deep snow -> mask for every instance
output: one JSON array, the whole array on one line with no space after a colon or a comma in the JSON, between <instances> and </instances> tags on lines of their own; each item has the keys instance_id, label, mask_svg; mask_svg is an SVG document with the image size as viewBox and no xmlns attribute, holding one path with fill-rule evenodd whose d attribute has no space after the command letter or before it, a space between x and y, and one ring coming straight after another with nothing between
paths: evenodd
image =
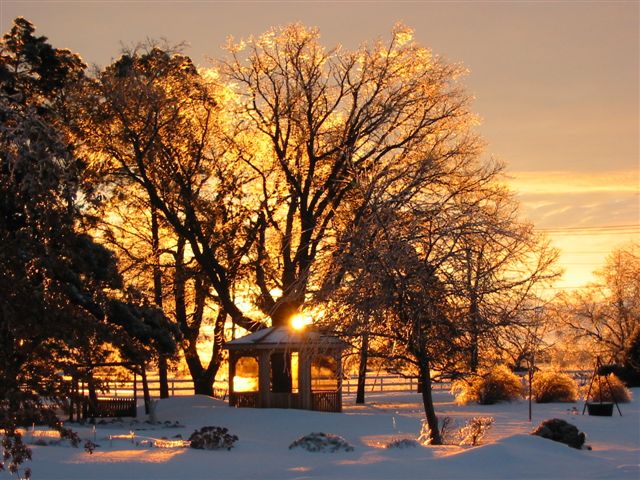
<instances>
[{"instance_id":1,"label":"deep snow","mask_svg":"<svg viewBox=\"0 0 640 480\"><path fill-rule=\"evenodd\" d=\"M346 396L344 412L340 414L278 409L235 409L218 400L203 396L175 397L159 402L156 411L159 422L180 422L184 427L153 426L141 422L147 417L140 415L137 424L98 425L95 434L99 446L93 454L67 446L33 446L33 461L25 465L31 468L35 479L332 479L540 479L571 478L590 479L609 478L640 479L640 389L635 389L633 403L621 405L623 416L593 417L571 414L571 406L582 411L582 403L533 405L533 423L527 420L528 407L525 401L489 406L457 406L448 392L435 392L437 414L441 417L450 416L460 425L473 416L494 416L495 422L483 445L473 448L452 446L385 449L384 445L396 439L417 437L423 414L418 393L369 393L366 406L354 406L352 396ZM178 434L186 439L195 429L208 425L225 426L240 439L231 451L203 451L186 448L164 449L137 445L141 437L170 438ZM587 442L594 450L578 450L528 434L540 421L553 417L565 419L587 434ZM354 452L316 453L287 448L295 439L312 432L339 434L355 447ZM136 434L136 441L121 439L108 440L109 435L128 433L132 428ZM94 438L90 426L74 426L84 438Z\"/></svg>"}]
</instances>

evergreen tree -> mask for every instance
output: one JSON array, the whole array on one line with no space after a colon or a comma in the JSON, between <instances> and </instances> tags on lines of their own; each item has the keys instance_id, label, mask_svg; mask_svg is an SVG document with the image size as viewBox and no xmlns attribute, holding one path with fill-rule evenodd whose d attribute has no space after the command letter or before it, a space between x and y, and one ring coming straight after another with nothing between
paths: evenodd
<instances>
[{"instance_id":1,"label":"evergreen tree","mask_svg":"<svg viewBox=\"0 0 640 480\"><path fill-rule=\"evenodd\" d=\"M84 66L77 55L51 47L44 37L35 37L33 25L23 19L17 19L13 28L0 43L0 230L0 374L0 429L5 431L3 467L14 471L29 454L20 441L16 426L22 423L41 422L59 425L53 410L68 393L69 385L64 379L78 363L99 361L111 355L141 362L159 351L170 352L176 348L173 334L161 312L137 301L135 292L126 290L118 274L114 257L110 252L76 229L79 214L76 205L82 163L76 158L64 134L64 110L59 107L69 88L82 78Z\"/></svg>"}]
</instances>

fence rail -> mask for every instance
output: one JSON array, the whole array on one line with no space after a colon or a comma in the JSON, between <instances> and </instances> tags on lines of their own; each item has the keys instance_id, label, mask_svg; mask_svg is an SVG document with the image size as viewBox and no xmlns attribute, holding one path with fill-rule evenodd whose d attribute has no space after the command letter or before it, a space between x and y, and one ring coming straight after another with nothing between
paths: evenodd
<instances>
[{"instance_id":1,"label":"fence rail","mask_svg":"<svg viewBox=\"0 0 640 480\"><path fill-rule=\"evenodd\" d=\"M366 379L365 392L418 392L418 379L414 377L404 377L399 375L387 374L378 375L369 372ZM104 393L112 397L132 397L134 392L133 381L107 381L103 384L109 389ZM176 378L168 380L170 396L192 395L194 393L193 382L189 379L180 379ZM357 393L357 376L348 376L342 380L343 394ZM579 370L572 370L563 372L570 375L581 385L588 381L591 372ZM214 397L226 399L228 385L226 380L214 382ZM159 380L151 376L148 381L151 397L159 397ZM450 381L433 382L433 390L448 390L452 386ZM142 395L141 386L138 382L138 395Z\"/></svg>"}]
</instances>

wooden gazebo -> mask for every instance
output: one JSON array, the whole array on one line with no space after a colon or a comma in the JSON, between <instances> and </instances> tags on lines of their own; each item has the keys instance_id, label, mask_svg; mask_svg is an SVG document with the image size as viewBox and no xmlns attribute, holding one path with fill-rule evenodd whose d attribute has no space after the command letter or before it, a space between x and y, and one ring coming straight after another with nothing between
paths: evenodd
<instances>
[{"instance_id":1,"label":"wooden gazebo","mask_svg":"<svg viewBox=\"0 0 640 480\"><path fill-rule=\"evenodd\" d=\"M225 348L229 350L229 405L236 407L275 408L290 408L334 412L340 412L342 408L342 352L350 345L337 338L317 331L309 327L299 330L284 326L267 328L238 339L227 342ZM274 368L285 368L288 382L278 381Z\"/></svg>"}]
</instances>

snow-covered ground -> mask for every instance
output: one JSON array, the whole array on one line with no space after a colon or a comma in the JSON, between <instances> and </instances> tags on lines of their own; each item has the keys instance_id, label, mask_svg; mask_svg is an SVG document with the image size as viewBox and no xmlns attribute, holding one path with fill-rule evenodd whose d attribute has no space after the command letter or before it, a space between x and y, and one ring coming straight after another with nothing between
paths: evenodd
<instances>
[{"instance_id":1,"label":"snow-covered ground","mask_svg":"<svg viewBox=\"0 0 640 480\"><path fill-rule=\"evenodd\" d=\"M491 406L457 406L448 392L436 392L436 407L439 417L450 416L460 425L473 416L493 416L496 423L480 447L451 446L386 449L385 445L395 439L414 438L418 435L423 414L419 395L404 393L370 393L365 406L353 406L353 397L346 396L344 412L340 414L278 409L235 409L218 400L202 396L176 397L160 401L157 407L157 420L170 423L157 426L126 421L121 424L98 425L95 434L99 446L93 454L67 446L33 446L33 461L25 465L32 469L34 479L279 479L556 479L640 478L640 389L635 389L633 403L620 405L624 416L594 417L571 414L571 406L582 411L582 403L533 405L533 423L528 422L528 406L525 401ZM232 450L208 451L185 448L155 448L139 444L143 437L170 438L179 434L186 439L196 429L209 425L226 427L240 439ZM528 434L540 421L554 417L567 420L586 433L591 450L578 450ZM312 432L339 434L355 447L353 452L317 453L287 448L295 439ZM136 439L108 439L109 435L128 433L133 428ZM93 438L91 427L76 427L83 438Z\"/></svg>"}]
</instances>

